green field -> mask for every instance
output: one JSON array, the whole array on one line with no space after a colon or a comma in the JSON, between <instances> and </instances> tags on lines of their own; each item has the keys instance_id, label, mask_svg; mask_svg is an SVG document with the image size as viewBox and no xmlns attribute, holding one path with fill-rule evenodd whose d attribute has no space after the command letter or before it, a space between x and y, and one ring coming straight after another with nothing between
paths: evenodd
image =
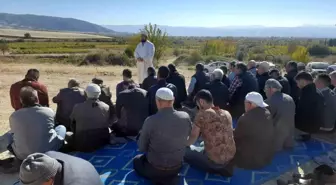
<instances>
[{"instance_id":1,"label":"green field","mask_svg":"<svg viewBox=\"0 0 336 185\"><path fill-rule=\"evenodd\" d=\"M117 43L109 42L11 42L7 45L9 45L11 55L12 54L49 54L56 53L54 54L65 53L86 53L97 50L124 50L126 47L126 45L118 45Z\"/></svg>"}]
</instances>

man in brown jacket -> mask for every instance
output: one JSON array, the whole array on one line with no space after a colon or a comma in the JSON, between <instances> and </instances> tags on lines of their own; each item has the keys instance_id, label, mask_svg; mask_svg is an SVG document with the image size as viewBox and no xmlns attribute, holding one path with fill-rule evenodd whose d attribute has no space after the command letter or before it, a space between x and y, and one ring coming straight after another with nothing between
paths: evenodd
<instances>
[{"instance_id":1,"label":"man in brown jacket","mask_svg":"<svg viewBox=\"0 0 336 185\"><path fill-rule=\"evenodd\" d=\"M271 114L267 108L268 104L264 103L263 98L259 93L255 92L251 92L246 95L245 102L245 113L240 117L238 121L237 126L234 132L234 137L236 145L236 154L233 162L237 167L245 169L258 169L262 168L271 163L274 153L273 144L274 146L274 128Z\"/></svg>"}]
</instances>

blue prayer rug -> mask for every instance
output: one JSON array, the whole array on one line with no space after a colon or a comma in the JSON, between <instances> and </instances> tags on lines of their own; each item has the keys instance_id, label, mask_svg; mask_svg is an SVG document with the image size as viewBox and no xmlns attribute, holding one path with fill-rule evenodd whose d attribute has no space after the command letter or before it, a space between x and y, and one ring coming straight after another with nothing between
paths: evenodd
<instances>
[{"instance_id":1,"label":"blue prayer rug","mask_svg":"<svg viewBox=\"0 0 336 185\"><path fill-rule=\"evenodd\" d=\"M249 170L235 169L233 178L227 178L216 175L203 172L192 168L187 164L184 165L180 172L180 185L188 184L189 185L245 185L254 184L258 185L277 177L286 172L291 170L296 167L298 163L302 164L311 160L315 157L320 156L334 149L335 145L315 140L304 143L297 143L294 149L290 151L279 152L274 158L272 164L261 170ZM101 176L101 179L105 185L148 185L150 183L137 175L133 169L133 165L132 161L133 157L141 153L137 150L138 148L136 142L130 142L125 144L114 146L108 146L93 153L75 153L74 155L87 160L93 164Z\"/></svg>"}]
</instances>

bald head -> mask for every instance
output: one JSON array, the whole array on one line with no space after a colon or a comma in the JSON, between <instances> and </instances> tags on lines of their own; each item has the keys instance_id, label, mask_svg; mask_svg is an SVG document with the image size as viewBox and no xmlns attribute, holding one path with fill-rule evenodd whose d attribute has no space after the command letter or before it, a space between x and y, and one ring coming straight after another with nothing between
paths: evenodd
<instances>
[{"instance_id":1,"label":"bald head","mask_svg":"<svg viewBox=\"0 0 336 185\"><path fill-rule=\"evenodd\" d=\"M38 104L38 94L36 90L29 86L24 86L26 87L21 88L20 93L20 100L24 107L25 106L32 106L36 104Z\"/></svg>"},{"instance_id":2,"label":"bald head","mask_svg":"<svg viewBox=\"0 0 336 185\"><path fill-rule=\"evenodd\" d=\"M213 81L214 80L222 80L224 74L222 70L220 69L215 69L211 75Z\"/></svg>"}]
</instances>

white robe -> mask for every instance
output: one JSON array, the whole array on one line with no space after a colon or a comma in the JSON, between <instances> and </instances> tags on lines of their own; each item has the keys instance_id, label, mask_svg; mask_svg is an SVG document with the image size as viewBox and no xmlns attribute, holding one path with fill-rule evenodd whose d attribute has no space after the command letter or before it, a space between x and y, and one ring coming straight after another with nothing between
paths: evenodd
<instances>
[{"instance_id":1,"label":"white robe","mask_svg":"<svg viewBox=\"0 0 336 185\"><path fill-rule=\"evenodd\" d=\"M142 84L144 79L147 77L147 70L149 67L153 67L153 59L155 51L155 47L154 44L149 41L146 41L144 44L141 42L138 44L135 50L134 55L136 59L139 58L143 58L144 60L143 62L139 61L137 61L138 76L138 80L139 84Z\"/></svg>"}]
</instances>

